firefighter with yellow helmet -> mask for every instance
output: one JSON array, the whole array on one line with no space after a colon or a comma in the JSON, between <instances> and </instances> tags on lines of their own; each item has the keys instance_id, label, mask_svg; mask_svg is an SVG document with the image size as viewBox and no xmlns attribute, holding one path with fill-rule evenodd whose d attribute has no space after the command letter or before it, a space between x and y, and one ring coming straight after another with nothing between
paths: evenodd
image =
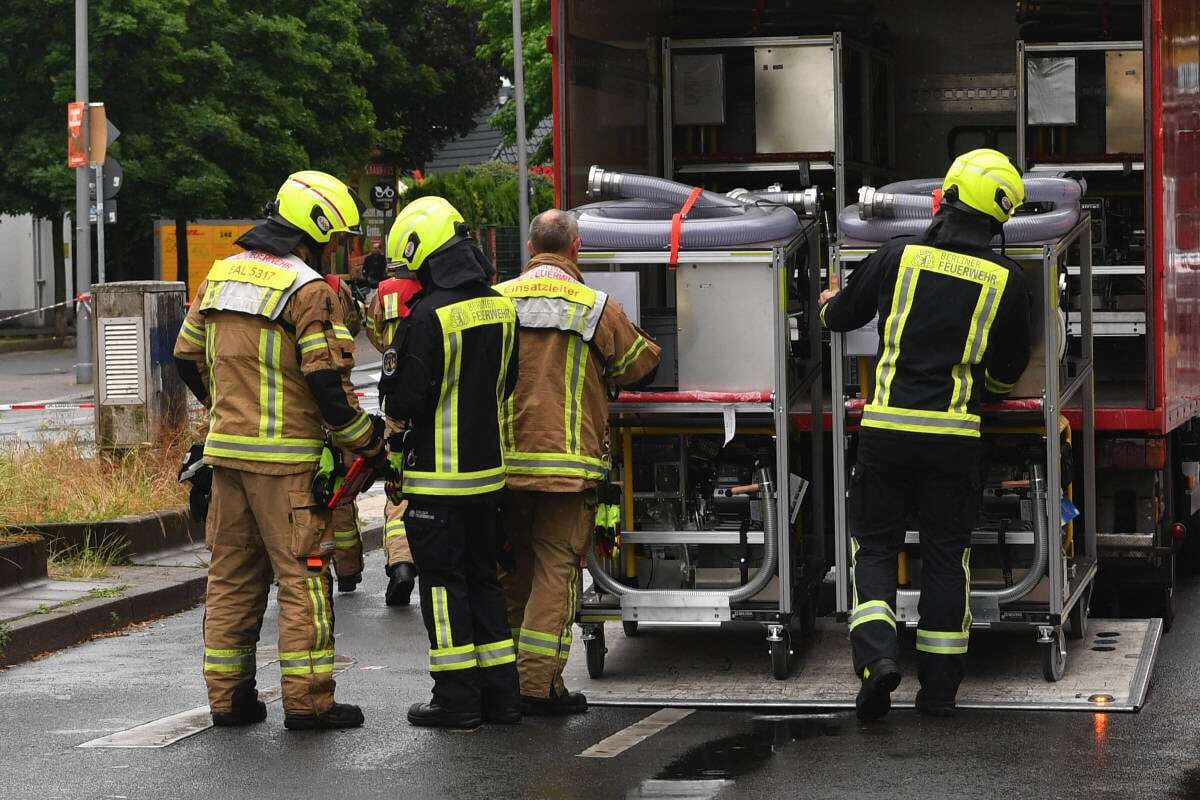
<instances>
[{"instance_id":1,"label":"firefighter with yellow helmet","mask_svg":"<svg viewBox=\"0 0 1200 800\"><path fill-rule=\"evenodd\" d=\"M335 545L329 510L313 495L314 480L328 430L334 443L375 461L383 457L383 423L360 409L350 381L354 344L333 289L319 274L322 252L344 234L357 234L363 204L343 182L323 172L303 171L289 176L268 208L267 219L237 240L245 252L215 262L190 308L176 342L175 357L183 380L210 412L203 460L214 468L206 538L211 551L206 602L203 669L213 721L218 726L248 725L265 720L266 709L255 688L256 648L272 577L278 582L279 626L278 654L287 729L347 728L363 724L359 707L335 702L333 617L329 602L328 567Z\"/></svg>"},{"instance_id":2,"label":"firefighter with yellow helmet","mask_svg":"<svg viewBox=\"0 0 1200 800\"><path fill-rule=\"evenodd\" d=\"M496 558L497 496L505 488L506 470L500 432L501 408L516 384L518 363L517 320L514 304L488 286L494 269L468 236L462 215L441 197L424 197L402 209L389 234L388 259L417 277L425 292L384 356L380 392L386 416L404 427L403 441L392 444L393 453L403 453L401 485L407 507L402 518L420 576L421 609L430 642L429 667L434 683L431 702L414 704L407 713L411 725L471 729L484 721L511 725L522 720L515 649L506 617L505 600L498 581Z\"/></svg>"},{"instance_id":3,"label":"firefighter with yellow helmet","mask_svg":"<svg viewBox=\"0 0 1200 800\"><path fill-rule=\"evenodd\" d=\"M897 562L910 516L918 521L922 559L919 625L916 634L920 688L915 701L920 712L941 717L952 714L964 667L972 620L970 608L970 536L978 509L981 487L980 400L1007 395L1024 370L1030 354L1030 296L1018 265L992 249L992 240L1025 199L1022 177L1004 154L983 148L958 156L944 179L940 208L923 236L895 238L882 246L856 269L842 292L835 287L822 293L820 317L831 331L855 331L878 315L880 340L873 396L864 410L848 495L854 586L850 630L854 669L862 682L856 703L859 718L866 720L881 718L890 708L890 693L898 685L896 612Z\"/></svg>"},{"instance_id":4,"label":"firefighter with yellow helmet","mask_svg":"<svg viewBox=\"0 0 1200 800\"><path fill-rule=\"evenodd\" d=\"M385 603L389 606L408 606L416 583L417 573L403 518L405 506L401 500L401 491L398 484L388 483L383 545L388 582L385 594ZM411 307L418 299L422 290L417 277L406 268L401 267L399 273L380 281L376 293L367 308L366 323L368 338L381 353L386 351L411 313ZM397 475L402 466L402 454L394 453L389 456ZM386 420L389 435L400 433L399 426L394 421Z\"/></svg>"}]
</instances>

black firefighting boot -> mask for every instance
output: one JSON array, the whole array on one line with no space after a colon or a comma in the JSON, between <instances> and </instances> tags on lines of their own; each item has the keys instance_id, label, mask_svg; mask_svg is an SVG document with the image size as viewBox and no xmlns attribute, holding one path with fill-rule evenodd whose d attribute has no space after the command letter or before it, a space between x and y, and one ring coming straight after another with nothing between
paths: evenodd
<instances>
[{"instance_id":1,"label":"black firefighting boot","mask_svg":"<svg viewBox=\"0 0 1200 800\"><path fill-rule=\"evenodd\" d=\"M418 703L411 706L407 714L408 721L414 726L423 727L467 730L479 727L482 723L481 714L477 711L453 711L442 707L434 701L426 703Z\"/></svg>"},{"instance_id":2,"label":"black firefighting boot","mask_svg":"<svg viewBox=\"0 0 1200 800\"><path fill-rule=\"evenodd\" d=\"M552 687L549 697L537 697L526 695L521 696L522 709L524 714L532 716L557 716L583 713L587 711L587 701L585 695L579 692L558 691Z\"/></svg>"},{"instance_id":3,"label":"black firefighting boot","mask_svg":"<svg viewBox=\"0 0 1200 800\"><path fill-rule=\"evenodd\" d=\"M355 591L358 585L362 580L362 572L345 576L337 575L337 587L338 593L351 593Z\"/></svg>"},{"instance_id":4,"label":"black firefighting boot","mask_svg":"<svg viewBox=\"0 0 1200 800\"><path fill-rule=\"evenodd\" d=\"M386 571L389 577L389 582L386 590L385 601L387 606L406 606L410 604L411 595L414 589L417 576L417 568L410 562L399 562L387 567Z\"/></svg>"},{"instance_id":5,"label":"black firefighting boot","mask_svg":"<svg viewBox=\"0 0 1200 800\"><path fill-rule=\"evenodd\" d=\"M348 704L335 703L328 710L319 714L285 714L284 725L288 730L311 730L353 728L362 726L364 722L364 716L359 706Z\"/></svg>"},{"instance_id":6,"label":"black firefighting boot","mask_svg":"<svg viewBox=\"0 0 1200 800\"><path fill-rule=\"evenodd\" d=\"M862 684L856 699L857 718L862 721L868 721L880 719L887 714L891 707L890 693L895 690L901 681L901 673L893 659L882 658L874 662L864 669Z\"/></svg>"},{"instance_id":7,"label":"black firefighting boot","mask_svg":"<svg viewBox=\"0 0 1200 800\"><path fill-rule=\"evenodd\" d=\"M265 702L259 699L256 689L256 681L252 679L239 685L234 689L232 697L232 707L230 711L218 711L211 714L214 726L221 727L236 727L260 723L266 719L267 713Z\"/></svg>"},{"instance_id":8,"label":"black firefighting boot","mask_svg":"<svg viewBox=\"0 0 1200 800\"><path fill-rule=\"evenodd\" d=\"M485 723L512 725L521 723L523 714L521 704L514 706L503 706L489 707L485 706L482 713L482 718Z\"/></svg>"},{"instance_id":9,"label":"black firefighting boot","mask_svg":"<svg viewBox=\"0 0 1200 800\"><path fill-rule=\"evenodd\" d=\"M953 698L948 698L921 688L917 693L915 700L915 708L922 714L935 717L950 717L955 715L955 702Z\"/></svg>"}]
</instances>

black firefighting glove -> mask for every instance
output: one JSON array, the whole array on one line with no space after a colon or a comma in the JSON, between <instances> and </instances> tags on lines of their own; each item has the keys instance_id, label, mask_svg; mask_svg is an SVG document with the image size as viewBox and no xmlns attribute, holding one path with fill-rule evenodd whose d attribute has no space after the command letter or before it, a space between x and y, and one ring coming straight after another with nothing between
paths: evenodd
<instances>
[{"instance_id":1,"label":"black firefighting glove","mask_svg":"<svg viewBox=\"0 0 1200 800\"><path fill-rule=\"evenodd\" d=\"M607 482L598 487L594 537L596 554L603 559L611 558L619 552L619 537L621 525L621 490L618 485Z\"/></svg>"},{"instance_id":2,"label":"black firefighting glove","mask_svg":"<svg viewBox=\"0 0 1200 800\"><path fill-rule=\"evenodd\" d=\"M506 572L515 573L517 569L515 554L511 538L503 522L503 515L497 508L496 525L496 561Z\"/></svg>"},{"instance_id":3,"label":"black firefighting glove","mask_svg":"<svg viewBox=\"0 0 1200 800\"><path fill-rule=\"evenodd\" d=\"M369 415L372 425L372 434L368 445L359 453L366 461L379 475L387 468L386 427L383 417L377 414Z\"/></svg>"},{"instance_id":4,"label":"black firefighting glove","mask_svg":"<svg viewBox=\"0 0 1200 800\"><path fill-rule=\"evenodd\" d=\"M212 471L211 467L203 463L203 444L194 444L184 456L178 475L179 482L189 482L191 485L189 493L189 508L193 521L204 521L207 516L211 494L212 478Z\"/></svg>"}]
</instances>

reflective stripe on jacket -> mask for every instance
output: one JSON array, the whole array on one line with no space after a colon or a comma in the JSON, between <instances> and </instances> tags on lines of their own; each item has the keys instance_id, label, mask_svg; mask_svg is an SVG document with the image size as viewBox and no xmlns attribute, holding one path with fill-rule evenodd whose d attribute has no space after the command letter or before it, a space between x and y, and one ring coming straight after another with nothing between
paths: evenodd
<instances>
[{"instance_id":1,"label":"reflective stripe on jacket","mask_svg":"<svg viewBox=\"0 0 1200 800\"><path fill-rule=\"evenodd\" d=\"M399 351L387 350L380 388L390 418L411 421L402 486L404 494L434 496L453 502L496 492L504 487L505 465L500 442L500 407L512 389L516 368L516 313L512 302L478 281L453 289L435 288L414 306L408 321L408 333Z\"/></svg>"},{"instance_id":2,"label":"reflective stripe on jacket","mask_svg":"<svg viewBox=\"0 0 1200 800\"><path fill-rule=\"evenodd\" d=\"M831 330L856 330L878 313L880 339L873 397L864 409L862 426L933 435L972 437L980 436L979 404L984 394L1002 395L1010 391L1027 364L1029 353L1029 295L1018 265L983 248L972 248L956 243L952 227L943 226L920 240L899 238L883 246L857 268L844 289L821 308L820 317Z\"/></svg>"},{"instance_id":3,"label":"reflective stripe on jacket","mask_svg":"<svg viewBox=\"0 0 1200 800\"><path fill-rule=\"evenodd\" d=\"M497 290L514 301L520 324L520 370L516 389L505 405L503 433L508 473L507 486L512 489L572 492L586 489L602 480L608 468L608 400L610 383L623 387L636 384L655 372L661 349L628 319L620 305L603 293L586 286L576 265L556 254L535 255L521 276L498 285Z\"/></svg>"},{"instance_id":4,"label":"reflective stripe on jacket","mask_svg":"<svg viewBox=\"0 0 1200 800\"><path fill-rule=\"evenodd\" d=\"M200 289L176 340L175 356L197 362L210 395L209 424L205 447L205 462L262 474L288 474L308 470L320 457L326 427L305 376L325 369L341 374L341 391L355 416L332 432L336 442L352 448L364 446L373 434L370 420L358 405L348 376L353 365L353 342L348 340L340 309L328 284L298 259L281 258L255 250L218 262Z\"/></svg>"}]
</instances>

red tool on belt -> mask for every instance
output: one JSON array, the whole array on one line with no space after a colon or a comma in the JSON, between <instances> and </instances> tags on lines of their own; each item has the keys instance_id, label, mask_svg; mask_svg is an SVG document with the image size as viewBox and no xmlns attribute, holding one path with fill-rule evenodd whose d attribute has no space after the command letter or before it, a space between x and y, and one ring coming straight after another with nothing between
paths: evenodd
<instances>
[{"instance_id":1,"label":"red tool on belt","mask_svg":"<svg viewBox=\"0 0 1200 800\"><path fill-rule=\"evenodd\" d=\"M368 464L362 456L357 456L350 466L340 486L329 500L327 507L333 509L353 502L357 495L369 488L374 482L376 475L376 470Z\"/></svg>"}]
</instances>

